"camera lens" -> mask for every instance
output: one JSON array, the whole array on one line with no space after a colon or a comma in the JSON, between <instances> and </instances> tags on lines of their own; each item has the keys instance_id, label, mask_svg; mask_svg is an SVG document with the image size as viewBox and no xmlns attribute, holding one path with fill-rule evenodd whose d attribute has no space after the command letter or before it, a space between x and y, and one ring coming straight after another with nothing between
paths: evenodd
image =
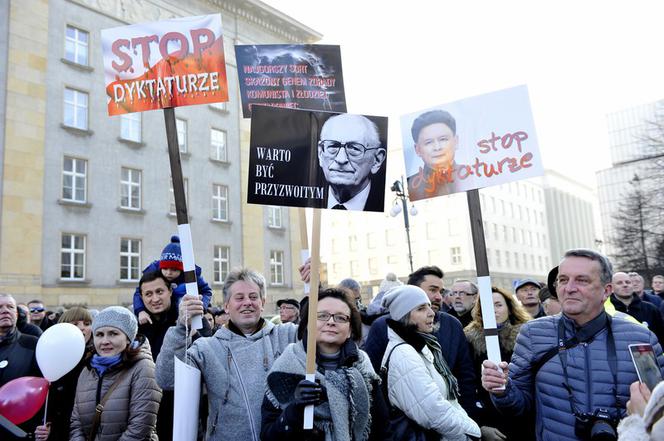
<instances>
[{"instance_id":1,"label":"camera lens","mask_svg":"<svg viewBox=\"0 0 664 441\"><path fill-rule=\"evenodd\" d=\"M617 434L613 428L608 422L604 421L598 421L591 427L590 440L593 441L617 441Z\"/></svg>"}]
</instances>

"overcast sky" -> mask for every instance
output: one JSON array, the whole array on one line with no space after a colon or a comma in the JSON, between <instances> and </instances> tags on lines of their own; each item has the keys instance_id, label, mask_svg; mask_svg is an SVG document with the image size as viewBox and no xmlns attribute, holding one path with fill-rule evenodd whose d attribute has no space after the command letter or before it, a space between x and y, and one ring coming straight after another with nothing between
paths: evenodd
<instances>
[{"instance_id":1,"label":"overcast sky","mask_svg":"<svg viewBox=\"0 0 664 441\"><path fill-rule=\"evenodd\" d=\"M298 0L263 0L324 35L320 43L341 45L348 112L390 116L389 144L391 150L401 147L399 117L404 114L464 98L522 84L528 86L544 167L554 169L594 188L595 171L610 166L605 115L616 110L664 98L664 35L661 31L664 2L648 1L460 1L424 1L338 0L332 1ZM390 161L403 161L401 153L391 155Z\"/></svg>"}]
</instances>

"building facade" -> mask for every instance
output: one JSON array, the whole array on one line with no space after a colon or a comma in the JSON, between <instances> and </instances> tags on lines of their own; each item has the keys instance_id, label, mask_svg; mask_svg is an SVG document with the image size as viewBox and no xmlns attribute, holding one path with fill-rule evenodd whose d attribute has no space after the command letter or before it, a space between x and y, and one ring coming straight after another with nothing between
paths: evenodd
<instances>
[{"instance_id":1,"label":"building facade","mask_svg":"<svg viewBox=\"0 0 664 441\"><path fill-rule=\"evenodd\" d=\"M295 210L245 204L250 121L242 119L233 44L312 43L322 36L260 1L220 0L173 1L161 0L103 2L95 0L31 0L0 2L0 57L8 61L0 64L0 151L2 155L0 239L0 290L14 293L23 302L39 296L49 305L87 304L99 306L130 302L142 269L158 256L177 230L163 114L155 111L111 117L107 115L101 47L100 30L134 23L221 12L230 101L222 104L182 107L175 110L181 159L196 262L215 292L215 302L221 302L221 285L230 268L243 265L262 271L268 280L268 312L277 298L299 296L303 288L299 280L299 223Z\"/></svg>"},{"instance_id":2,"label":"building facade","mask_svg":"<svg viewBox=\"0 0 664 441\"><path fill-rule=\"evenodd\" d=\"M614 252L613 244L615 233L615 221L613 217L617 212L632 187L630 183L635 176L639 177L641 184L645 186L649 185L648 177L648 169L651 159L651 151L645 139L655 127L652 123L658 119L657 114L664 104L664 100L629 108L607 115L607 124L609 139L609 151L612 163L611 167L597 172L597 184L600 214L605 246L605 252L611 256Z\"/></svg>"},{"instance_id":3,"label":"building facade","mask_svg":"<svg viewBox=\"0 0 664 441\"><path fill-rule=\"evenodd\" d=\"M544 281L550 269L557 264L565 250L574 247L594 247L596 237L593 216L593 195L591 190L555 172L547 171L544 176L479 190L487 255L492 283L511 291L514 281L526 277ZM405 281L410 270L403 214L392 217L387 214L358 214L356 220L351 214L325 213L329 219L329 229L339 233L323 235L330 238L325 258L330 283L336 283L346 277L352 277L363 283L365 301L377 292L379 283L387 272L393 272ZM438 265L445 273L446 287L458 278L476 278L475 260L466 193L418 201L415 205L417 214L409 217L413 264L414 269L426 265ZM392 204L401 204L389 193L386 202L387 212Z\"/></svg>"}]
</instances>

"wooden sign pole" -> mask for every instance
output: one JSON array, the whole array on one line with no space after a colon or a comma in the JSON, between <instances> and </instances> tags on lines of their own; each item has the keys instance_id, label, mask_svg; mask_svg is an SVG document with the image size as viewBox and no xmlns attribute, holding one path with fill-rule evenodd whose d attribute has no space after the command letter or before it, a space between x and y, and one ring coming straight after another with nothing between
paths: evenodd
<instances>
[{"instance_id":1,"label":"wooden sign pole","mask_svg":"<svg viewBox=\"0 0 664 441\"><path fill-rule=\"evenodd\" d=\"M315 381L316 363L317 316L318 293L320 260L320 241L321 219L321 209L313 209L312 243L311 250L311 265L310 290L308 304L308 314L306 358L306 379L310 381ZM303 429L313 429L313 417L314 405L305 406L304 421Z\"/></svg>"},{"instance_id":2,"label":"wooden sign pole","mask_svg":"<svg viewBox=\"0 0 664 441\"><path fill-rule=\"evenodd\" d=\"M483 226L481 208L478 189L474 189L467 192L467 196L469 211L477 274L478 285L481 305L485 339L486 339L487 353L488 359L497 364L501 361L497 327L493 303L493 297L490 278Z\"/></svg>"},{"instance_id":3,"label":"wooden sign pole","mask_svg":"<svg viewBox=\"0 0 664 441\"><path fill-rule=\"evenodd\" d=\"M195 266L192 237L190 226L188 220L186 201L178 143L176 121L173 108L163 108L164 114L169 156L176 213L184 270L183 274L187 295L192 295L198 297L199 293L195 271ZM191 324L193 329L200 329L203 327L201 315L193 316Z\"/></svg>"}]
</instances>

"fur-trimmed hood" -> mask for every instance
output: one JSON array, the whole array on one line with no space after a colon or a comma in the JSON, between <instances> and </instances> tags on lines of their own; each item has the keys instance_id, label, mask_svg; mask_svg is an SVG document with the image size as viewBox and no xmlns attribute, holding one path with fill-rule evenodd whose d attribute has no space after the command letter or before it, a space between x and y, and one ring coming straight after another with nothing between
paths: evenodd
<instances>
[{"instance_id":1,"label":"fur-trimmed hood","mask_svg":"<svg viewBox=\"0 0 664 441\"><path fill-rule=\"evenodd\" d=\"M471 345L475 354L487 354L486 342L483 330L479 325L472 321L464 330L465 337ZM516 339L522 324L513 325L507 321L499 330L499 341L501 349L507 352L512 353L515 345Z\"/></svg>"}]
</instances>

